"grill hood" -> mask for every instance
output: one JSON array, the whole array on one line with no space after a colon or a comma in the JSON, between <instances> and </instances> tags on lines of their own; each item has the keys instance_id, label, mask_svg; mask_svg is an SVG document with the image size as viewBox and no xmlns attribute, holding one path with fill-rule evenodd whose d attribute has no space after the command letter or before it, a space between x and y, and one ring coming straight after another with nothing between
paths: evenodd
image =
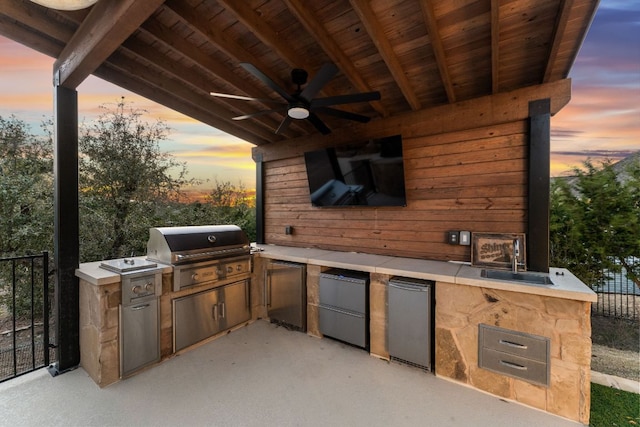
<instances>
[{"instance_id":1,"label":"grill hood","mask_svg":"<svg viewBox=\"0 0 640 427\"><path fill-rule=\"evenodd\" d=\"M200 261L250 253L250 242L242 229L234 225L212 225L208 226L166 227L151 228L147 248L147 259L167 264L177 264Z\"/></svg>"}]
</instances>

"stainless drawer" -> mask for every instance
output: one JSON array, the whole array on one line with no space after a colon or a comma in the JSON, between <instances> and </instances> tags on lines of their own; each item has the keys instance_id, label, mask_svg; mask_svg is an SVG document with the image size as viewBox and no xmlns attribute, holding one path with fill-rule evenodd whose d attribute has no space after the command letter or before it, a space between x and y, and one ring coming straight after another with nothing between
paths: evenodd
<instances>
[{"instance_id":1,"label":"stainless drawer","mask_svg":"<svg viewBox=\"0 0 640 427\"><path fill-rule=\"evenodd\" d=\"M479 332L479 347L504 352L542 362L548 361L549 347L549 339L547 338L499 328L488 325L480 325Z\"/></svg>"},{"instance_id":2,"label":"stainless drawer","mask_svg":"<svg viewBox=\"0 0 640 427\"><path fill-rule=\"evenodd\" d=\"M334 307L319 305L319 329L322 334L363 348L368 347L367 336L367 323L364 314L351 312Z\"/></svg>"},{"instance_id":3,"label":"stainless drawer","mask_svg":"<svg viewBox=\"0 0 640 427\"><path fill-rule=\"evenodd\" d=\"M480 353L479 364L482 368L538 384L545 385L549 385L549 378L548 363L537 361L490 349L484 347Z\"/></svg>"},{"instance_id":4,"label":"stainless drawer","mask_svg":"<svg viewBox=\"0 0 640 427\"><path fill-rule=\"evenodd\" d=\"M355 275L344 275L334 270L330 270L330 272L320 274L319 291L320 304L324 304L359 313L367 313L367 283L368 279L364 276Z\"/></svg>"}]
</instances>

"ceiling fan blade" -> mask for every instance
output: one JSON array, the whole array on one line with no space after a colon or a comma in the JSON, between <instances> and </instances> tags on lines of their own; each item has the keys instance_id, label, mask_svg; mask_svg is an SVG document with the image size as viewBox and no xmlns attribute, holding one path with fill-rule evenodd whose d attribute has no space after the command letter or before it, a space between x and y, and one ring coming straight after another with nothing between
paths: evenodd
<instances>
[{"instance_id":1,"label":"ceiling fan blade","mask_svg":"<svg viewBox=\"0 0 640 427\"><path fill-rule=\"evenodd\" d=\"M249 63L239 63L244 69L252 74L262 82L279 94L286 100L289 102L295 102L295 99L266 75L259 70L253 65Z\"/></svg>"},{"instance_id":2,"label":"ceiling fan blade","mask_svg":"<svg viewBox=\"0 0 640 427\"><path fill-rule=\"evenodd\" d=\"M280 101L270 99L260 98L247 97L243 96L228 94L214 92L210 92L210 95L216 97L232 99L248 101L256 101L264 103L275 103L282 104L282 102Z\"/></svg>"},{"instance_id":3,"label":"ceiling fan blade","mask_svg":"<svg viewBox=\"0 0 640 427\"><path fill-rule=\"evenodd\" d=\"M263 115L280 112L285 111L287 110L288 106L284 106L280 108L268 110L260 111L253 113L245 115L234 117L231 119L236 121L243 120Z\"/></svg>"},{"instance_id":4,"label":"ceiling fan blade","mask_svg":"<svg viewBox=\"0 0 640 427\"><path fill-rule=\"evenodd\" d=\"M275 134L280 134L285 131L288 127L291 121L291 119L287 114L275 132Z\"/></svg>"},{"instance_id":5,"label":"ceiling fan blade","mask_svg":"<svg viewBox=\"0 0 640 427\"><path fill-rule=\"evenodd\" d=\"M324 107L334 105L354 103L374 101L381 99L380 92L376 91L372 92L369 92L334 96L330 97L313 99L311 102L311 108L320 107Z\"/></svg>"},{"instance_id":6,"label":"ceiling fan blade","mask_svg":"<svg viewBox=\"0 0 640 427\"><path fill-rule=\"evenodd\" d=\"M307 101L311 101L315 96L335 75L338 71L338 68L332 63L325 63L311 81L300 94L300 96Z\"/></svg>"},{"instance_id":7,"label":"ceiling fan blade","mask_svg":"<svg viewBox=\"0 0 640 427\"><path fill-rule=\"evenodd\" d=\"M350 112L340 110L328 107L321 107L313 110L315 111L330 115L341 118L356 121L362 123L366 123L370 121L370 117Z\"/></svg>"},{"instance_id":8,"label":"ceiling fan blade","mask_svg":"<svg viewBox=\"0 0 640 427\"><path fill-rule=\"evenodd\" d=\"M308 118L307 118L316 128L319 131L324 135L331 133L331 131L325 124L316 114L312 113L311 112Z\"/></svg>"}]
</instances>

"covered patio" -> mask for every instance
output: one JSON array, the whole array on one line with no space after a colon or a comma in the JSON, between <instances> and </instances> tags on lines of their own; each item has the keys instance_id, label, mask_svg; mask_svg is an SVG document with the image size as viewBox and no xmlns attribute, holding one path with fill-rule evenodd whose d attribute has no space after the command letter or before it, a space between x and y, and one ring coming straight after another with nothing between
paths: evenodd
<instances>
[{"instance_id":1,"label":"covered patio","mask_svg":"<svg viewBox=\"0 0 640 427\"><path fill-rule=\"evenodd\" d=\"M262 321L256 322L124 381L100 389L82 368L53 379L44 369L0 385L1 424L17 426L165 426L175 425L198 426L455 426L471 425L479 427L522 426L566 427L580 424L441 379L414 368L373 358L363 351L332 340L321 340ZM64 401L57 400L56 396L64 396Z\"/></svg>"},{"instance_id":2,"label":"covered patio","mask_svg":"<svg viewBox=\"0 0 640 427\"><path fill-rule=\"evenodd\" d=\"M44 7L27 0L0 0L0 34L55 58L52 76L55 99L55 254L58 360L53 371L67 374L53 380L37 375L1 395L8 414L44 420L68 407L81 409L72 423L145 423L151 407L159 424L183 421L171 403L180 402L181 413L207 424L251 424L273 418L273 424L395 424L446 424L526 425L572 425L566 421L428 376L344 348L345 361L328 352L337 345L298 334L277 346L292 351L276 354L267 343L290 335L258 323L99 392L80 371L80 322L78 200L78 125L77 86L92 74L255 145L257 242L296 252L310 248L338 257L354 253L401 260L412 268L387 270L370 276L375 285L377 355L387 359L386 286L395 274L437 280L435 318L436 373L527 404L587 423L589 414L590 290L580 297L515 284L496 297L481 279L438 275L430 263L449 266L471 263L472 247L447 238L460 232L522 237L522 266L531 271L549 274L549 180L550 118L571 100L570 70L596 10L598 0L393 0L330 0L309 2L294 0L99 0L89 8L70 12ZM305 155L315 150L351 150L352 145L390 139L402 141L403 174L387 167L375 181L403 178L399 192L407 199L394 206L346 206L326 208L312 207ZM540 385L492 374L477 367L477 327L480 322L540 335L551 341L544 364L550 384ZM252 275L252 318L263 317L262 274ZM55 395L58 400L40 416L20 403ZM330 263L308 263L316 278ZM110 294L111 311L116 313L120 292ZM163 294L169 308L174 294L167 288ZM169 343L173 325L167 320L166 337ZM353 270L375 271L355 262ZM486 307L481 316L471 316L478 306ZM96 296L106 294L96 281ZM307 301L312 316L317 301ZM408 371L412 379L399 380ZM170 308L161 315L171 319ZM501 394L492 389L499 382Z\"/></svg>"}]
</instances>

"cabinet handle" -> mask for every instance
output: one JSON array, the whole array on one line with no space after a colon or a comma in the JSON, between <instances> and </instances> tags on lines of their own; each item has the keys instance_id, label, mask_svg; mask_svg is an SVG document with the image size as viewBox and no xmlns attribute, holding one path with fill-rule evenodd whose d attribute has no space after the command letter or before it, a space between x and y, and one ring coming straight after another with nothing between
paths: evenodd
<instances>
[{"instance_id":1,"label":"cabinet handle","mask_svg":"<svg viewBox=\"0 0 640 427\"><path fill-rule=\"evenodd\" d=\"M245 279L244 283L245 291L245 296L246 308L250 308L251 303L250 298L250 285Z\"/></svg>"},{"instance_id":2,"label":"cabinet handle","mask_svg":"<svg viewBox=\"0 0 640 427\"><path fill-rule=\"evenodd\" d=\"M216 321L218 320L218 305L216 304L215 303L212 307L212 312L213 320Z\"/></svg>"},{"instance_id":3,"label":"cabinet handle","mask_svg":"<svg viewBox=\"0 0 640 427\"><path fill-rule=\"evenodd\" d=\"M225 303L223 302L219 304L220 306L221 318L225 318Z\"/></svg>"},{"instance_id":4,"label":"cabinet handle","mask_svg":"<svg viewBox=\"0 0 640 427\"><path fill-rule=\"evenodd\" d=\"M264 282L263 289L263 302L265 307L268 307L268 286L269 274L268 269L264 269L264 279L263 284Z\"/></svg>"},{"instance_id":5,"label":"cabinet handle","mask_svg":"<svg viewBox=\"0 0 640 427\"><path fill-rule=\"evenodd\" d=\"M144 304L132 307L131 309L134 310L141 310L146 308L150 306L150 304L146 303L148 304Z\"/></svg>"},{"instance_id":6,"label":"cabinet handle","mask_svg":"<svg viewBox=\"0 0 640 427\"><path fill-rule=\"evenodd\" d=\"M500 359L500 364L501 364L514 369L526 371L528 368L525 366L517 364L512 362L501 360Z\"/></svg>"},{"instance_id":7,"label":"cabinet handle","mask_svg":"<svg viewBox=\"0 0 640 427\"><path fill-rule=\"evenodd\" d=\"M529 346L510 341L501 339L499 342L499 343L510 347L515 348L526 350L528 347Z\"/></svg>"},{"instance_id":8,"label":"cabinet handle","mask_svg":"<svg viewBox=\"0 0 640 427\"><path fill-rule=\"evenodd\" d=\"M267 273L267 279L265 282L265 299L266 305L268 308L271 304L271 286L270 279L271 275Z\"/></svg>"}]
</instances>

